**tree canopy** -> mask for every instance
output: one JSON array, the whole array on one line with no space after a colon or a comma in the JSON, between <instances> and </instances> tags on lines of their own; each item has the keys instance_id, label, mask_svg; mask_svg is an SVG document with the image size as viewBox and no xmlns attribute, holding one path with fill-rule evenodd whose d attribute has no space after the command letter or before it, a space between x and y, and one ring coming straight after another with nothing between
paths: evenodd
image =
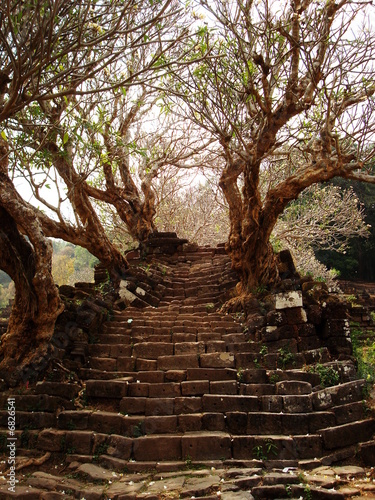
<instances>
[{"instance_id":1,"label":"tree canopy","mask_svg":"<svg viewBox=\"0 0 375 500\"><path fill-rule=\"evenodd\" d=\"M279 279L273 245L278 239L297 248L296 241L342 249L348 237L366 233L360 206L353 194L323 185L335 177L374 183L374 34L370 19L374 9L370 2L319 0L257 0L200 0L186 6L175 0L76 2L69 0L33 0L27 3L6 0L0 7L0 240L0 266L15 281L16 297L8 331L0 352L3 367L14 366L31 351L45 352L56 319L63 307L52 277L52 246L47 237L52 236L83 247L106 265L114 281L119 280L129 266L107 222L115 219L135 241L144 242L152 232L176 222L195 238L213 217L224 227L223 213L229 216L227 250L246 294L258 285L271 286ZM199 172L215 184L191 186L183 192L172 187L183 171ZM26 200L23 191L27 182L32 197ZM195 228L186 220L195 216ZM340 202L347 212L336 210ZM26 335L23 349L17 348Z\"/></svg>"}]
</instances>

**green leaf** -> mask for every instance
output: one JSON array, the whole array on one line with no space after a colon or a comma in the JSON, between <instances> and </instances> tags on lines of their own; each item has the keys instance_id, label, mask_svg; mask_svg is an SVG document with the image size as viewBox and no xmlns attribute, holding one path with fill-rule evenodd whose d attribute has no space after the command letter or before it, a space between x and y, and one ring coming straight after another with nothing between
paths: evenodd
<instances>
[{"instance_id":1,"label":"green leaf","mask_svg":"<svg viewBox=\"0 0 375 500\"><path fill-rule=\"evenodd\" d=\"M67 132L66 132L63 137L63 144L66 144L68 142L69 138L69 136Z\"/></svg>"},{"instance_id":2,"label":"green leaf","mask_svg":"<svg viewBox=\"0 0 375 500\"><path fill-rule=\"evenodd\" d=\"M121 91L124 96L126 97L127 91L125 87L121 87Z\"/></svg>"},{"instance_id":3,"label":"green leaf","mask_svg":"<svg viewBox=\"0 0 375 500\"><path fill-rule=\"evenodd\" d=\"M7 142L7 137L5 131L3 131L5 130L1 131L1 136L5 142L6 140Z\"/></svg>"}]
</instances>

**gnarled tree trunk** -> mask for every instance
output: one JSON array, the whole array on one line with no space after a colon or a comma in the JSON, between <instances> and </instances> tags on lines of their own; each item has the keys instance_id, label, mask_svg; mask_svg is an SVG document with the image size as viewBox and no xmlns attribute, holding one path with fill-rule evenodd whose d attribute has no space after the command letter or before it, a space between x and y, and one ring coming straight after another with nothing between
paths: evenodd
<instances>
[{"instance_id":1,"label":"gnarled tree trunk","mask_svg":"<svg viewBox=\"0 0 375 500\"><path fill-rule=\"evenodd\" d=\"M258 188L258 178L251 175L254 170L249 167L245 176L242 196L237 183L238 176L247 169L241 162L229 164L222 174L220 184L229 206L230 232L226 249L231 258L233 267L237 272L241 281L241 292L250 293L260 286L269 286L278 281L278 271L276 260L270 240L272 230L277 220L277 216L273 217L266 216Z\"/></svg>"},{"instance_id":2,"label":"gnarled tree trunk","mask_svg":"<svg viewBox=\"0 0 375 500\"><path fill-rule=\"evenodd\" d=\"M7 331L2 337L0 348L0 376L11 385L15 385L23 379L29 377L31 373L29 369L32 364L38 364L48 353L56 319L64 309L51 273L52 265L52 246L43 233L42 226L33 209L19 196L7 174L8 164L8 146L1 138L0 143L0 267L14 280L16 293ZM28 242L23 234L28 236Z\"/></svg>"},{"instance_id":3,"label":"gnarled tree trunk","mask_svg":"<svg viewBox=\"0 0 375 500\"><path fill-rule=\"evenodd\" d=\"M7 331L1 339L0 352L0 376L10 385L15 385L22 380L25 381L32 373L29 369L31 364L35 366L40 363L43 358L49 354L50 340L53 334L55 322L58 316L64 309L51 273L52 253L52 245L44 236L37 221L32 222L26 214L19 214L26 224L29 223L28 234L32 245L26 239L18 230L16 222L6 209L0 206L0 267L14 280L16 293Z\"/></svg>"}]
</instances>

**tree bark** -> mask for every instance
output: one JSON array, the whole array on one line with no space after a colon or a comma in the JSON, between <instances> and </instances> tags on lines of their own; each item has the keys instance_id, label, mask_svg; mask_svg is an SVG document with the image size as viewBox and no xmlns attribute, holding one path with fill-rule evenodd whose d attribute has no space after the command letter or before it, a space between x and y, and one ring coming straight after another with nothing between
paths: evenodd
<instances>
[{"instance_id":1,"label":"tree bark","mask_svg":"<svg viewBox=\"0 0 375 500\"><path fill-rule=\"evenodd\" d=\"M262 224L263 215L261 211L254 210L250 211L251 206L243 207L244 214L242 220L235 217L233 212L231 218L231 229L229 238L226 247L227 251L231 257L233 269L238 273L241 283L241 288L240 292L251 293L260 287L268 287L274 284L278 281L279 277L276 259L270 240L270 232L273 229Z\"/></svg>"},{"instance_id":2,"label":"tree bark","mask_svg":"<svg viewBox=\"0 0 375 500\"><path fill-rule=\"evenodd\" d=\"M56 320L59 315L64 309L51 273L52 265L52 246L43 233L41 224L33 209L19 196L7 174L8 164L8 144L1 139L0 144L0 267L14 280L16 293L7 331L2 337L0 348L0 376L10 385L14 386L21 380L30 376L31 365L35 366L48 354ZM28 242L23 234L30 238Z\"/></svg>"},{"instance_id":3,"label":"tree bark","mask_svg":"<svg viewBox=\"0 0 375 500\"><path fill-rule=\"evenodd\" d=\"M16 293L7 331L1 339L0 352L0 376L12 387L22 380L25 381L31 373L29 369L31 364L35 367L50 351L50 340L53 334L56 319L64 309L51 273L52 251L52 245L44 236L34 217L34 222L28 231L31 245L18 230L16 222L6 209L0 206L0 267L14 280ZM26 224L31 222L26 213L19 216Z\"/></svg>"}]
</instances>

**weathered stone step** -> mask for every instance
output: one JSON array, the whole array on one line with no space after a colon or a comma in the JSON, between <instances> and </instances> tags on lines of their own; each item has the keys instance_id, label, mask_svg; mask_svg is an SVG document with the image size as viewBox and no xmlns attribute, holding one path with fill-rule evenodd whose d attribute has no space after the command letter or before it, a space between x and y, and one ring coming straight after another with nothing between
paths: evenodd
<instances>
[{"instance_id":1,"label":"weathered stone step","mask_svg":"<svg viewBox=\"0 0 375 500\"><path fill-rule=\"evenodd\" d=\"M313 406L315 411L327 410L336 406L346 405L346 404L364 400L364 392L366 384L365 380L361 379L320 390L313 393Z\"/></svg>"},{"instance_id":2,"label":"weathered stone step","mask_svg":"<svg viewBox=\"0 0 375 500\"><path fill-rule=\"evenodd\" d=\"M118 334L112 333L114 334L105 333L98 335L96 344L97 343L106 344L121 344L119 345L126 344L131 344L132 340L131 339L130 330L128 333L124 334Z\"/></svg>"},{"instance_id":3,"label":"weathered stone step","mask_svg":"<svg viewBox=\"0 0 375 500\"><path fill-rule=\"evenodd\" d=\"M76 396L81 389L80 385L76 383L53 382L49 381L42 381L36 383L35 390L35 394L43 394L58 397L60 397L64 399L71 400Z\"/></svg>"},{"instance_id":4,"label":"weathered stone step","mask_svg":"<svg viewBox=\"0 0 375 500\"><path fill-rule=\"evenodd\" d=\"M322 435L325 450L330 450L340 448L367 441L372 438L375 432L375 419L369 419L361 421L353 422L334 427L323 429L320 431Z\"/></svg>"},{"instance_id":5,"label":"weathered stone step","mask_svg":"<svg viewBox=\"0 0 375 500\"><path fill-rule=\"evenodd\" d=\"M45 451L79 453L87 455L94 455L97 449L106 450L106 454L120 457L126 460L131 458L137 461L146 461L195 460L230 459L250 460L255 459L265 460L270 459L292 460L315 457L321 453L321 437L316 435L287 437L278 435L266 436L232 436L225 432L204 431L167 434L152 434L143 436L141 426L136 424L133 429L139 437L130 437L113 434L82 430L67 430L45 429L38 434L37 441L37 448ZM86 418L97 418L94 413Z\"/></svg>"},{"instance_id":6,"label":"weathered stone step","mask_svg":"<svg viewBox=\"0 0 375 500\"><path fill-rule=\"evenodd\" d=\"M89 368L79 368L79 375L82 380L109 380L116 379L124 377L133 376L135 371L108 371L100 370Z\"/></svg>"},{"instance_id":7,"label":"weathered stone step","mask_svg":"<svg viewBox=\"0 0 375 500\"><path fill-rule=\"evenodd\" d=\"M55 412L40 410L36 406L34 410L30 408L25 411L19 410L17 408L16 415L16 429L41 429L56 426L56 416ZM0 427L4 429L1 433L5 436L7 435L8 416L8 412L0 411ZM74 408L74 404L70 407Z\"/></svg>"},{"instance_id":8,"label":"weathered stone step","mask_svg":"<svg viewBox=\"0 0 375 500\"><path fill-rule=\"evenodd\" d=\"M98 343L96 344L92 344L88 346L88 352L91 357L106 358L114 358L118 356L132 356L132 348L131 344L114 344L116 343L110 344ZM101 341L101 339L98 340Z\"/></svg>"},{"instance_id":9,"label":"weathered stone step","mask_svg":"<svg viewBox=\"0 0 375 500\"><path fill-rule=\"evenodd\" d=\"M74 405L71 400L56 396L52 396L47 394L26 394L22 395L13 395L15 402L15 407L17 411L32 411L55 412L59 408L64 407L67 409L73 409ZM1 408L8 408L7 399L9 396L2 395L0 400Z\"/></svg>"},{"instance_id":10,"label":"weathered stone step","mask_svg":"<svg viewBox=\"0 0 375 500\"><path fill-rule=\"evenodd\" d=\"M347 497L345 495L333 489L328 489L312 486L308 488L306 486L299 484L291 484L287 485L283 484L275 484L273 485L263 485L254 487L251 491L252 497L258 500L270 500L274 499L281 500L306 498L307 490L311 498L315 500L343 500Z\"/></svg>"},{"instance_id":11,"label":"weathered stone step","mask_svg":"<svg viewBox=\"0 0 375 500\"><path fill-rule=\"evenodd\" d=\"M131 376L112 380L86 380L86 396L89 398L105 398L120 399L126 396L128 392L129 383L133 380Z\"/></svg>"},{"instance_id":12,"label":"weathered stone step","mask_svg":"<svg viewBox=\"0 0 375 500\"><path fill-rule=\"evenodd\" d=\"M240 412L228 411L224 414L219 412L208 412L188 413L163 415L159 414L150 414L148 409L152 408L156 410L161 407L157 402L153 405L149 403L146 415L138 412L121 413L115 412L91 410L73 411L63 411L58 414L58 425L59 429L78 430L88 430L110 434L125 435L129 437L136 437L140 435L178 433L204 431L225 431L232 435L246 435L267 436L276 434L291 435L319 435L319 442L321 442L321 427L328 424L332 430L337 425L335 415L331 412L326 412L307 414L282 413L278 414L265 412ZM32 428L42 428L46 421L42 419L41 423Z\"/></svg>"}]
</instances>

